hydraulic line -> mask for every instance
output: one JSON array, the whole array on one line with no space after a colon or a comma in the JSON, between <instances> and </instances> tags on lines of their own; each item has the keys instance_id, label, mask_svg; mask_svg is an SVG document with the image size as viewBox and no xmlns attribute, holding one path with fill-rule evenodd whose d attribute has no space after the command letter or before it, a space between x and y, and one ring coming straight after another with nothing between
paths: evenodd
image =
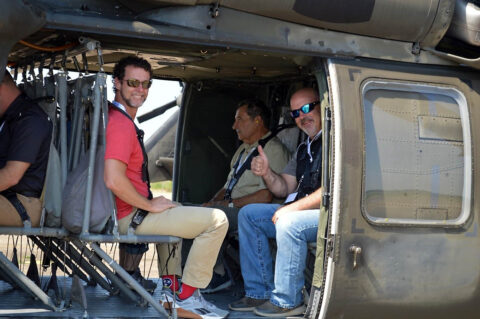
<instances>
[{"instance_id":1,"label":"hydraulic line","mask_svg":"<svg viewBox=\"0 0 480 319\"><path fill-rule=\"evenodd\" d=\"M19 40L19 43L28 47L38 50L48 52L54 52L63 51L72 47L78 44L77 42L73 42L62 46L52 47L46 47L37 45L23 40Z\"/></svg>"}]
</instances>

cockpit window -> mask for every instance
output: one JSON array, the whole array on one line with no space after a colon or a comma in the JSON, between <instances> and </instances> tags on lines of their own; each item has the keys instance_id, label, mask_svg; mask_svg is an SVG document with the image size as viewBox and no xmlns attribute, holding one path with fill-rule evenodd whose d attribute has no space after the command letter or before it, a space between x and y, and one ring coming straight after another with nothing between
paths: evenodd
<instances>
[{"instance_id":1,"label":"cockpit window","mask_svg":"<svg viewBox=\"0 0 480 319\"><path fill-rule=\"evenodd\" d=\"M398 224L410 224L440 226L456 226L464 224L470 213L471 185L471 143L467 104L464 95L456 89L451 87L373 80L369 80L362 87L363 106L364 110L365 146L364 179L362 205L364 215L370 222L387 225Z\"/></svg>"}]
</instances>

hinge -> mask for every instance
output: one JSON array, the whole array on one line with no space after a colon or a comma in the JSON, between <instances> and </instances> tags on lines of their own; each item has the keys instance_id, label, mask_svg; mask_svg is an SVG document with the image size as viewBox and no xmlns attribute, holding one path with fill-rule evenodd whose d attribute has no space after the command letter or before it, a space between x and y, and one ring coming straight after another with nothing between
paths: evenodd
<instances>
[{"instance_id":1,"label":"hinge","mask_svg":"<svg viewBox=\"0 0 480 319\"><path fill-rule=\"evenodd\" d=\"M326 120L329 121L331 121L332 117L331 116L331 108L328 106L326 106L325 111Z\"/></svg>"},{"instance_id":2,"label":"hinge","mask_svg":"<svg viewBox=\"0 0 480 319\"><path fill-rule=\"evenodd\" d=\"M417 55L421 54L420 53L421 48L419 42L416 42L412 44L412 51L411 49L412 54Z\"/></svg>"},{"instance_id":3,"label":"hinge","mask_svg":"<svg viewBox=\"0 0 480 319\"><path fill-rule=\"evenodd\" d=\"M328 209L329 207L331 194L326 192L327 193L323 193L322 199L322 203L325 208Z\"/></svg>"},{"instance_id":4,"label":"hinge","mask_svg":"<svg viewBox=\"0 0 480 319\"><path fill-rule=\"evenodd\" d=\"M209 11L211 18L215 19L216 18L219 16L219 9L220 5L218 0L217 1L217 2L211 6Z\"/></svg>"},{"instance_id":5,"label":"hinge","mask_svg":"<svg viewBox=\"0 0 480 319\"><path fill-rule=\"evenodd\" d=\"M333 234L329 234L327 238L326 249L326 256L329 257L333 257L335 242L336 239L338 235Z\"/></svg>"}]
</instances>

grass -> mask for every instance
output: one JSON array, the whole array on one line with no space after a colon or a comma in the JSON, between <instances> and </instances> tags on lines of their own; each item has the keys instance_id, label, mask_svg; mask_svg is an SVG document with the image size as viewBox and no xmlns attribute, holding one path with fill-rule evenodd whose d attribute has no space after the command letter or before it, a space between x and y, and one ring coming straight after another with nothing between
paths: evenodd
<instances>
[{"instance_id":1,"label":"grass","mask_svg":"<svg viewBox=\"0 0 480 319\"><path fill-rule=\"evenodd\" d=\"M151 185L151 189L156 190L158 190L168 192L172 192L172 181L163 181L161 182L152 183Z\"/></svg>"}]
</instances>

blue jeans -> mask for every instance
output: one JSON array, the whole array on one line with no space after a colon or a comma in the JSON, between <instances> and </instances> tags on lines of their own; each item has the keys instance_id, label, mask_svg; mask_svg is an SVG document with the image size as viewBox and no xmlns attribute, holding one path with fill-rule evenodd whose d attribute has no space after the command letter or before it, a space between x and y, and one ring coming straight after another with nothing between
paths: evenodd
<instances>
[{"instance_id":1,"label":"blue jeans","mask_svg":"<svg viewBox=\"0 0 480 319\"><path fill-rule=\"evenodd\" d=\"M281 205L275 204L251 204L242 208L239 213L238 218L241 269L247 297L258 299L269 299L273 304L283 308L294 308L303 303L302 289L304 285L304 271L306 264L306 258L308 250L307 243L316 241L320 209L293 212L283 215L274 225L271 219L275 212ZM273 271L273 263L268 238L276 238L277 248L275 277Z\"/></svg>"}]
</instances>

